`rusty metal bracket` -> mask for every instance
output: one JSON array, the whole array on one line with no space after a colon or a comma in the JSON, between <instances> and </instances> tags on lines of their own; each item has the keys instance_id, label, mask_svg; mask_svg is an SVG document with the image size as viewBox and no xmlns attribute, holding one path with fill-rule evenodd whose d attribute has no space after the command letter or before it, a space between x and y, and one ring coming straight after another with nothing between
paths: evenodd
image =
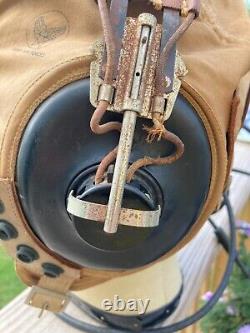
<instances>
[{"instance_id":1,"label":"rusty metal bracket","mask_svg":"<svg viewBox=\"0 0 250 333\"><path fill-rule=\"evenodd\" d=\"M158 112L163 113L163 120L167 120L171 115L181 84L181 77L185 76L188 72L180 54L176 51L176 56L174 76L170 91L164 95L164 108L161 110L155 110L155 103L153 103L155 88L155 73L159 56L162 31L161 25L157 24L153 28L147 20L150 14L141 14L137 20L133 18L128 18L126 23L121 52L117 77L112 86L114 91L113 99L111 103L108 107L108 111L119 112L124 112L124 110L129 109L139 113L138 116L150 119L152 119L154 112ZM154 31L152 40L150 54L148 52L148 57L147 62L143 70L143 76L138 72L136 80L140 82L140 93L142 97L141 104L130 98L131 88L134 73L139 41L138 37L135 33L141 26L145 26L146 22ZM91 63L90 74L91 81L90 92L90 100L92 105L96 107L100 99L100 89L104 83L99 74L102 66L103 57L105 52L105 47L102 41L98 41L95 46L96 60Z\"/></svg>"},{"instance_id":2,"label":"rusty metal bracket","mask_svg":"<svg viewBox=\"0 0 250 333\"><path fill-rule=\"evenodd\" d=\"M156 18L152 15L148 14L141 14L138 18L134 35L134 44L129 46L134 46L132 57L127 78L128 79L123 91L121 109L124 113L122 126L112 184L104 227L104 231L111 233L115 233L117 230L120 218L124 189L129 161L133 140L137 114L141 113L144 100L147 80L149 77L151 51L155 39L157 22ZM120 75L122 75L122 71L120 71Z\"/></svg>"},{"instance_id":3,"label":"rusty metal bracket","mask_svg":"<svg viewBox=\"0 0 250 333\"><path fill-rule=\"evenodd\" d=\"M160 113L162 122L168 119L172 112L181 84L180 77L184 76L187 72L186 68L180 56L176 51L175 46L172 52L166 70L166 85L165 94L158 95L156 85L156 76L157 68L161 53L166 41L172 36L177 27L173 27L173 31L169 32L167 28L168 15L164 15L163 25L157 24L157 20L154 15L142 13L137 19L131 18L125 19L125 14L128 4L126 0L123 7L120 0L113 0L111 6L110 17L116 28L118 22L121 22L124 27L123 37L121 39L121 27L115 31L114 39L118 39L119 60L117 49L115 53L115 67L113 73L113 82L104 82L104 77L103 73L106 62L106 45L102 42L98 42L95 47L96 60L91 63L90 74L91 81L90 88L90 100L93 106L97 107L100 101L108 102L107 110L123 113L123 120L118 148L117 152L112 184L107 209L102 208L105 213L104 231L108 233L113 233L117 232L118 225L122 222L122 203L127 173L134 135L137 116L150 119L154 119L156 113ZM167 81L170 72L171 82ZM86 213L87 208L85 209L82 215ZM119 18L114 18L116 13Z\"/></svg>"},{"instance_id":4,"label":"rusty metal bracket","mask_svg":"<svg viewBox=\"0 0 250 333\"><path fill-rule=\"evenodd\" d=\"M107 206L105 205L85 201L78 198L74 196L73 192L71 192L68 198L67 205L67 211L71 214L80 218L103 223L105 220L107 212ZM121 211L119 219L119 224L129 226L137 227L142 228L157 227L159 224L159 220L161 212L160 206L158 206L158 209L153 211L144 211L125 208L121 208Z\"/></svg>"}]
</instances>

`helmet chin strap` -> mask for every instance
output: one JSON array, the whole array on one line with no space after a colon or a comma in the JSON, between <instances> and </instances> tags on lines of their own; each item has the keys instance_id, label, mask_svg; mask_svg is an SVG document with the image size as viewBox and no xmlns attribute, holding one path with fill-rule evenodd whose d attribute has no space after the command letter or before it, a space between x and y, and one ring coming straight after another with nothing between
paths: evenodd
<instances>
[{"instance_id":1,"label":"helmet chin strap","mask_svg":"<svg viewBox=\"0 0 250 333\"><path fill-rule=\"evenodd\" d=\"M230 277L233 270L234 265L236 257L236 238L235 219L231 204L229 199L228 194L224 193L224 202L227 209L229 219L230 235L230 239L228 249L229 256L227 266L224 275L220 284L218 288L211 299L198 311L194 314L187 318L169 326L157 328L143 328L138 332L157 333L173 333L182 330L198 321L206 315L208 314L221 297L229 282ZM108 327L100 327L88 324L88 323L80 321L65 313L57 314L57 316L65 322L81 331L91 333L130 333L134 330L129 330L119 329ZM138 331L138 329L134 331Z\"/></svg>"}]
</instances>

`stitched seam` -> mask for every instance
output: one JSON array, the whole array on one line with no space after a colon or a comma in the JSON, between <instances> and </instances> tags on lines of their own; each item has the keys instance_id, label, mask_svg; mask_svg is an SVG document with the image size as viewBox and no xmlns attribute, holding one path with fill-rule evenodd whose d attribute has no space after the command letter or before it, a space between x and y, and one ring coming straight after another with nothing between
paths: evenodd
<instances>
[{"instance_id":1,"label":"stitched seam","mask_svg":"<svg viewBox=\"0 0 250 333\"><path fill-rule=\"evenodd\" d=\"M8 167L8 174L12 177L15 168L14 168L16 157L16 153L22 132L28 120L32 115L34 111L46 98L66 84L78 79L88 76L89 72L88 71L84 72L83 73L81 69L74 74L69 75L62 79L57 81L57 82L39 96L31 106L25 114L19 126L15 136L14 139L13 147L11 153L9 155L7 163Z\"/></svg>"},{"instance_id":2,"label":"stitched seam","mask_svg":"<svg viewBox=\"0 0 250 333\"><path fill-rule=\"evenodd\" d=\"M41 246L37 243L35 241L26 230L24 232L23 226L22 228L23 221L22 223L22 218L19 213L15 204L15 202L13 194L13 186L12 182L8 179L1 179L2 184L3 184L5 189L7 189L8 198L9 206L9 210L13 213L15 217L15 221L19 221L21 223L14 223L14 224L17 229L19 233L19 234L25 232L24 240L25 238L25 243L33 247L34 247L34 241L35 243L35 248L41 255L41 253L45 256L54 260L60 264L62 264L65 268L70 269L71 274L66 274L66 271L63 277L67 277L72 278L76 272L77 272L81 271L77 268L74 268L69 266L64 262L62 262L57 258L54 257L44 249L40 247ZM23 267L28 271L38 275L41 274L36 271L37 268L35 268L35 271L24 264L17 261L16 262ZM10 255L15 259L16 259L12 252ZM15 242L16 244L16 239Z\"/></svg>"},{"instance_id":3,"label":"stitched seam","mask_svg":"<svg viewBox=\"0 0 250 333\"><path fill-rule=\"evenodd\" d=\"M241 38L238 36L236 36L226 30L225 29L218 21L216 13L213 4L207 0L204 0L204 3L202 0L201 4L201 8L202 8L200 15L200 21L205 23L208 26L212 28L214 32L220 40L222 42L226 45L232 43L238 44L243 43L250 43L250 40L246 38Z\"/></svg>"},{"instance_id":4,"label":"stitched seam","mask_svg":"<svg viewBox=\"0 0 250 333\"><path fill-rule=\"evenodd\" d=\"M29 86L24 92L19 99L15 105L11 113L10 114L9 118L4 131L3 134L3 139L1 143L0 153L0 157L1 157L3 153L3 149L6 133L9 127L9 125L18 106L21 102L24 97L34 86L38 81L51 72L56 69L65 64L70 63L74 61L87 60L89 57L89 61L92 57L91 55L86 55L88 56L75 57L68 60L60 63L52 67L47 71L37 77Z\"/></svg>"},{"instance_id":5,"label":"stitched seam","mask_svg":"<svg viewBox=\"0 0 250 333\"><path fill-rule=\"evenodd\" d=\"M216 187L216 175L217 173L219 160L218 155L211 155L212 159L212 167L214 168L214 172L212 172L210 185L212 182L214 187L210 187L209 192L207 196L206 201L196 221L193 226L189 231L183 238L180 243L175 246L172 250L155 261L155 262L138 269L129 270L124 272L114 271L116 277L132 274L136 272L141 271L169 257L175 253L179 250L190 240L191 240L194 233L196 234L200 228L201 228L205 213L206 213L209 207L209 203L211 202L212 196ZM202 103L207 106L206 108L210 114L214 114L202 97L192 87L185 83L192 91L192 94L187 92L186 89L182 88L181 94L189 101L196 111L200 119L202 120L207 133L211 148L216 152L218 151L214 134L217 131L218 138L223 138L220 126L212 115L212 117L217 124L212 123L206 115L208 112L204 112L204 108L202 108L197 100L202 100ZM111 272L103 272L102 276L104 281L113 279L109 276ZM95 276L95 270L89 269L86 272L88 276ZM77 288L77 282L80 286L81 282L81 278L80 281L76 281L76 284L72 284L72 289ZM192 101L188 97L191 96ZM84 274L82 278L84 280ZM225 173L226 168L224 168ZM196 98L195 100L194 95Z\"/></svg>"},{"instance_id":6,"label":"stitched seam","mask_svg":"<svg viewBox=\"0 0 250 333\"><path fill-rule=\"evenodd\" d=\"M214 133L215 132L217 131L217 134L220 140L225 143L225 148L226 146L226 142L225 135L223 135L221 128L216 118L216 116L212 109L208 106L208 104L204 98L199 94L197 90L192 87L186 82L184 80L185 85L189 87L192 91L192 97L198 101L200 100L201 101L203 105L207 105L207 109L209 112L207 113L211 114L211 120L209 120L209 122L210 124L212 120L212 124L211 129L212 127ZM224 168L223 172L226 173L227 168L227 164L226 162ZM227 160L227 154L225 153L223 157L225 157ZM201 103L197 102L198 105ZM214 126L214 130L213 128Z\"/></svg>"},{"instance_id":7,"label":"stitched seam","mask_svg":"<svg viewBox=\"0 0 250 333\"><path fill-rule=\"evenodd\" d=\"M38 99L34 102L25 114L19 126L15 136L14 137L14 141L12 150L11 154L9 154L7 162L8 168L8 174L11 175L14 171L13 167L12 169L13 164L13 160L17 149L19 140L18 139L23 131L24 128L27 121L32 115L35 109L51 94L57 90L62 86L72 79L73 81L73 79L78 77L78 75L70 75L59 81L47 90L40 95Z\"/></svg>"},{"instance_id":8,"label":"stitched seam","mask_svg":"<svg viewBox=\"0 0 250 333\"><path fill-rule=\"evenodd\" d=\"M193 226L189 231L183 238L179 244L178 244L170 251L165 255L164 255L155 262L159 262L169 257L178 251L192 239L192 235L197 233L202 226L202 222L204 218L206 212L209 207L209 202L211 202L212 195L214 190L215 186L216 179L215 179L213 188L214 189L210 188L206 201L201 212ZM181 93L187 96L189 95L193 100L193 102L188 99L188 101L194 106L195 110L199 110L198 114L202 120L202 114L205 120L207 124L212 134L215 130L213 126L217 129L217 133L218 137L222 138L223 137L218 123L211 126L211 122L206 116L203 109L200 105L200 103L195 100L194 96L201 100L207 105L206 109L213 113L206 102L201 97L192 87L187 84L186 85L192 90L192 94L190 94L186 91L186 87ZM210 145L214 147L216 153L218 145L217 146L213 134L209 139ZM214 174L216 174L217 168L219 161L218 157L212 157L216 159L215 164L216 162L215 170ZM224 174L226 170L226 167L224 167ZM205 127L207 131L207 127L205 126ZM145 268L149 266L143 267ZM215 117L214 120L215 122Z\"/></svg>"},{"instance_id":9,"label":"stitched seam","mask_svg":"<svg viewBox=\"0 0 250 333\"><path fill-rule=\"evenodd\" d=\"M202 218L212 197L212 195L214 191L215 186L218 162L218 158L216 154L215 156L211 153L212 166L212 170L213 170L214 168L214 172L212 171L211 176L210 185L209 191L204 206L192 228L189 231L183 238L180 244L183 243L191 237L192 232L200 223L201 225ZM214 152L218 151L215 139L214 138L214 131L212 126L208 119L209 118L206 118L200 107L197 108L198 105L196 105L196 110L199 108L199 110L197 113L203 122L204 125L207 133L211 148ZM187 98L186 94L183 91L183 95ZM192 104L190 100L188 101L194 106L195 106L193 102Z\"/></svg>"},{"instance_id":10,"label":"stitched seam","mask_svg":"<svg viewBox=\"0 0 250 333\"><path fill-rule=\"evenodd\" d=\"M44 99L64 85L75 80L85 77L89 75L89 71L82 72L82 68L80 69L75 69L76 73L69 75L62 79L58 81L48 89L43 92L30 107L22 120L14 138L14 142L13 149L12 153L8 159L8 173L11 174L12 166L16 150L18 146L17 141L19 142L18 138L19 138L24 126L25 126L27 119L31 116L33 112L36 108ZM15 187L14 189L8 186L8 196L11 206L11 210L19 221L20 217L18 215L14 206L13 197L12 199L13 190L15 193ZM47 256L51 257L51 254L43 250L45 249L40 248L39 244L37 244L39 250L43 251ZM28 238L31 236L27 233ZM58 262L60 260L57 258ZM71 284L74 282L72 280ZM63 264L66 266L66 263ZM69 267L72 269L74 268Z\"/></svg>"}]
</instances>

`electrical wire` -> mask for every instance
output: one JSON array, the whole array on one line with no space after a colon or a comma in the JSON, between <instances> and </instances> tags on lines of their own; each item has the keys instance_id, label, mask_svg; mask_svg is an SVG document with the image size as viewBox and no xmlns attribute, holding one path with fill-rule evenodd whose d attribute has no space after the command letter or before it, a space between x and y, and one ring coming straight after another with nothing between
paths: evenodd
<instances>
[{"instance_id":1,"label":"electrical wire","mask_svg":"<svg viewBox=\"0 0 250 333\"><path fill-rule=\"evenodd\" d=\"M250 176L250 172L244 170L238 169L234 168L236 169L232 169L233 172L241 174L246 176Z\"/></svg>"},{"instance_id":2,"label":"electrical wire","mask_svg":"<svg viewBox=\"0 0 250 333\"><path fill-rule=\"evenodd\" d=\"M220 284L218 288L211 299L199 310L194 314L190 316L185 319L171 325L165 327L155 328L143 328L141 332L150 333L173 333L182 330L187 327L193 324L205 316L215 305L219 300L227 286L229 282L230 277L233 270L236 254L235 248L236 246L236 240L235 219L232 207L229 199L227 194L224 194L224 199L225 205L227 209L229 220L230 234L230 238L228 246L229 254L228 262L225 271L224 275ZM75 328L81 331L92 333L130 333L134 331L129 330L125 330L108 327L100 327L92 325L74 318L66 313L61 313L56 315L66 323Z\"/></svg>"},{"instance_id":3,"label":"electrical wire","mask_svg":"<svg viewBox=\"0 0 250 333\"><path fill-rule=\"evenodd\" d=\"M112 85L113 81L113 77L115 68L115 64L116 42L111 19L110 14L106 0L98 0L98 5L103 29L104 39L106 47L107 63L106 62L104 81L105 84ZM103 117L107 111L109 104L110 103L106 101L102 100L98 102L97 107L92 116L90 123L90 127L94 134L104 134L112 131L116 131L120 132L121 128L121 123L112 121L101 125L101 122ZM99 166L95 178L95 183L98 184L103 180L104 174L108 166L115 160L117 153L117 147L116 147L104 157Z\"/></svg>"},{"instance_id":4,"label":"electrical wire","mask_svg":"<svg viewBox=\"0 0 250 333\"><path fill-rule=\"evenodd\" d=\"M243 128L244 129L248 132L250 133L250 128L246 125L244 125Z\"/></svg>"},{"instance_id":5,"label":"electrical wire","mask_svg":"<svg viewBox=\"0 0 250 333\"><path fill-rule=\"evenodd\" d=\"M216 225L216 224L211 218L207 219L214 229L215 234L219 243L228 254L229 248L229 239L223 228L220 227ZM239 267L243 274L247 279L250 279L250 272L247 267L246 268L239 256L237 249L236 250L235 262L238 267Z\"/></svg>"}]
</instances>

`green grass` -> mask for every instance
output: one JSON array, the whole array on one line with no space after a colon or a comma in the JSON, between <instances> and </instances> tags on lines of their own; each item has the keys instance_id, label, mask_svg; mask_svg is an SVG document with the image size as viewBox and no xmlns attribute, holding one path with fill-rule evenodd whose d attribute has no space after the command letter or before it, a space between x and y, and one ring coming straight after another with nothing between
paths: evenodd
<instances>
[{"instance_id":1,"label":"green grass","mask_svg":"<svg viewBox=\"0 0 250 333\"><path fill-rule=\"evenodd\" d=\"M25 287L23 283L19 280L15 272L14 263L13 264L13 259L7 255L3 248L0 245L0 309L3 307L18 295Z\"/></svg>"}]
</instances>

